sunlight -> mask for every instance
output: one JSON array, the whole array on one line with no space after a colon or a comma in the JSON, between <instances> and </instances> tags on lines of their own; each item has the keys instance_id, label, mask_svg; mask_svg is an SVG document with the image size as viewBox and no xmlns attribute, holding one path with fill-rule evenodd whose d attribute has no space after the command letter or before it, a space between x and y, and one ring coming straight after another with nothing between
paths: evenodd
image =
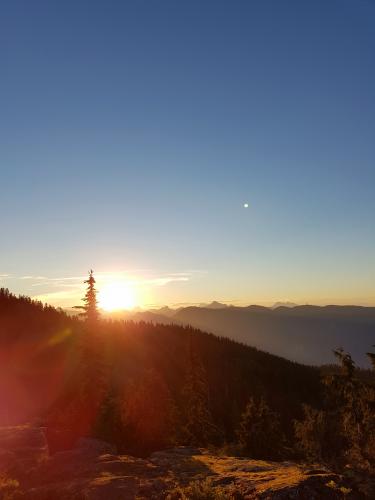
<instances>
[{"instance_id":1,"label":"sunlight","mask_svg":"<svg viewBox=\"0 0 375 500\"><path fill-rule=\"evenodd\" d=\"M114 311L119 310L130 309L134 308L137 304L135 293L133 289L126 283L122 282L109 283L103 286L100 290L98 294L98 304L99 308L108 311Z\"/></svg>"}]
</instances>

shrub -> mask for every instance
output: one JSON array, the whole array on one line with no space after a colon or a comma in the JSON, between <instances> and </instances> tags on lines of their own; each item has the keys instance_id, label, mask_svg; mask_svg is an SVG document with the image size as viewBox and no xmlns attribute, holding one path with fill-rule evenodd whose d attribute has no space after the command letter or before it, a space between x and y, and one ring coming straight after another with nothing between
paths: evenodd
<instances>
[{"instance_id":1,"label":"shrub","mask_svg":"<svg viewBox=\"0 0 375 500\"><path fill-rule=\"evenodd\" d=\"M241 500L244 498L241 494L232 489L227 490L219 486L214 486L211 479L208 478L202 481L196 481L191 483L185 487L179 487L169 493L166 500Z\"/></svg>"}]
</instances>

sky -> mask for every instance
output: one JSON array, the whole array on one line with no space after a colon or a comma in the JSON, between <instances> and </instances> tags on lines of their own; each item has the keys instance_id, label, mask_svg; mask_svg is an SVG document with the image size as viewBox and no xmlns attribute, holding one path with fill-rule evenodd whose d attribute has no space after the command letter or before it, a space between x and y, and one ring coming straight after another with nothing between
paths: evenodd
<instances>
[{"instance_id":1,"label":"sky","mask_svg":"<svg viewBox=\"0 0 375 500\"><path fill-rule=\"evenodd\" d=\"M82 281L91 267L95 270L99 287L118 281L128 283L141 306L200 303L215 300L236 304L271 304L276 301L375 305L375 0L215 0L105 1L3 0L0 11L0 285L64 308L77 303L83 291Z\"/></svg>"}]
</instances>

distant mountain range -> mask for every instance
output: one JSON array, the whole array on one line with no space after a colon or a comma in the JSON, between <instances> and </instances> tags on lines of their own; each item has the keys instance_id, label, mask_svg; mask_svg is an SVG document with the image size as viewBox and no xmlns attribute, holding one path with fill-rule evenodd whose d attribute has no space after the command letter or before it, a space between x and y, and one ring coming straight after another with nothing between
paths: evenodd
<instances>
[{"instance_id":1,"label":"distant mountain range","mask_svg":"<svg viewBox=\"0 0 375 500\"><path fill-rule=\"evenodd\" d=\"M127 319L157 323L190 325L215 334L229 338L285 358L307 364L317 365L333 363L335 359L332 350L341 347L350 352L358 365L364 367L369 366L366 354L375 342L375 307L345 306L295 306L290 303L268 307L253 305L245 307L237 307L216 302L206 305L180 308L176 310L165 307L161 309L124 314Z\"/></svg>"},{"instance_id":2,"label":"distant mountain range","mask_svg":"<svg viewBox=\"0 0 375 500\"><path fill-rule=\"evenodd\" d=\"M277 302L272 306L272 310L273 309L280 307L297 307L298 305L298 304L288 301L283 302L281 301Z\"/></svg>"},{"instance_id":3,"label":"distant mountain range","mask_svg":"<svg viewBox=\"0 0 375 500\"><path fill-rule=\"evenodd\" d=\"M219 301L214 301L209 304L202 304L199 306L205 308L210 309L224 309L230 307L227 304L218 302Z\"/></svg>"}]
</instances>

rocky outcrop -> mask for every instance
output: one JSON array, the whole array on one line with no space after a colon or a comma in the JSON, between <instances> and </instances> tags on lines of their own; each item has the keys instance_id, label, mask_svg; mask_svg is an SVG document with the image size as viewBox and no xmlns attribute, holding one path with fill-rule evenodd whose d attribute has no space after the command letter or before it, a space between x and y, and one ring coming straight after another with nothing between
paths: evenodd
<instances>
[{"instance_id":1,"label":"rocky outcrop","mask_svg":"<svg viewBox=\"0 0 375 500\"><path fill-rule=\"evenodd\" d=\"M190 448L176 448L155 453L146 459L117 454L112 446L99 440L81 439L74 449L60 452L48 457L46 444L42 429L25 428L0 429L0 446L2 450L3 470L20 482L18 490L23 500L86 500L177 499L182 498L182 490L192 484L205 483L204 487L220 493L220 499L299 499L318 500L343 498L358 499L363 498L343 484L340 477L323 469L312 469L290 462L272 462L230 457L213 456L207 450ZM24 468L22 472L19 468L21 463ZM204 496L200 498L215 498ZM8 459L13 465L9 466Z\"/></svg>"},{"instance_id":2,"label":"rocky outcrop","mask_svg":"<svg viewBox=\"0 0 375 500\"><path fill-rule=\"evenodd\" d=\"M0 471L19 476L36 466L48 458L49 454L48 445L43 428L34 427L25 425L26 426L6 427L0 427Z\"/></svg>"}]
</instances>

